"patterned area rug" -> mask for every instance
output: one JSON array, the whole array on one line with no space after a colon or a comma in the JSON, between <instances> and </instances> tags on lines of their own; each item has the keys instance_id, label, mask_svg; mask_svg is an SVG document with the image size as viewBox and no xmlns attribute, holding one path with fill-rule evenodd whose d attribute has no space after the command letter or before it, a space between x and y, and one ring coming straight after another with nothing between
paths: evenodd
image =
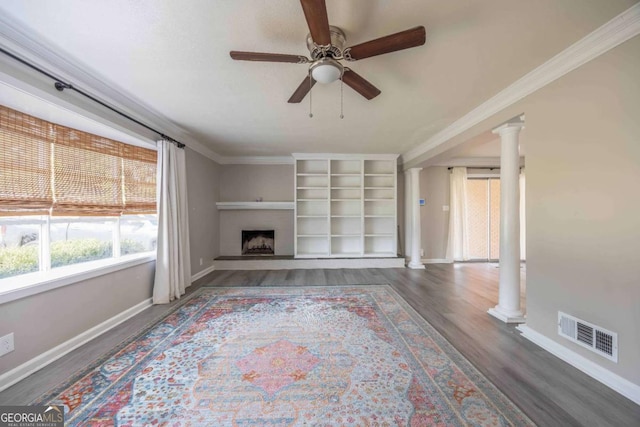
<instances>
[{"instance_id":1,"label":"patterned area rug","mask_svg":"<svg viewBox=\"0 0 640 427\"><path fill-rule=\"evenodd\" d=\"M470 425L493 426L525 426L534 424L388 286L347 286L338 287L202 288L160 321L70 382L34 403L65 405L67 426L372 426L449 426Z\"/></svg>"}]
</instances>

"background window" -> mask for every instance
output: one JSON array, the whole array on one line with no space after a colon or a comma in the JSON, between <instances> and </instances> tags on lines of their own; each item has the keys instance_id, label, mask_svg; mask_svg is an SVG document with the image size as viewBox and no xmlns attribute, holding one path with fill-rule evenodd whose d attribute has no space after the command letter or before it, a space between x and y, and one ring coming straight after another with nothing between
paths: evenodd
<instances>
[{"instance_id":1,"label":"background window","mask_svg":"<svg viewBox=\"0 0 640 427\"><path fill-rule=\"evenodd\" d=\"M40 267L39 255L40 257L39 245L42 221L39 217L0 217L0 279L13 276L39 271Z\"/></svg>"},{"instance_id":2,"label":"background window","mask_svg":"<svg viewBox=\"0 0 640 427\"><path fill-rule=\"evenodd\" d=\"M54 268L113 257L113 234L116 223L116 219L105 220L101 219L71 218L56 218L51 219L50 230L50 247L51 267Z\"/></svg>"},{"instance_id":3,"label":"background window","mask_svg":"<svg viewBox=\"0 0 640 427\"><path fill-rule=\"evenodd\" d=\"M156 250L157 240L157 215L129 215L120 217L120 231L121 253L123 255L132 254Z\"/></svg>"},{"instance_id":4,"label":"background window","mask_svg":"<svg viewBox=\"0 0 640 427\"><path fill-rule=\"evenodd\" d=\"M467 180L468 225L469 241L469 255L471 259L482 260L499 260L500 224L500 179L474 178Z\"/></svg>"}]
</instances>

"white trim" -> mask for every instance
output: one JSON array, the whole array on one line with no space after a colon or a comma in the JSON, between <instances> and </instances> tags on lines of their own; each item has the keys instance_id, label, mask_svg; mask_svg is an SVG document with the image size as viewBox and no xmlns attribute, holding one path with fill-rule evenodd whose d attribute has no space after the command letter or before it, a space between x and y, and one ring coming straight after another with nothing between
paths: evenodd
<instances>
[{"instance_id":1,"label":"white trim","mask_svg":"<svg viewBox=\"0 0 640 427\"><path fill-rule=\"evenodd\" d=\"M516 328L520 331L522 336L557 357L619 393L636 403L640 405L640 385L635 384L575 352L525 325L520 325Z\"/></svg>"},{"instance_id":2,"label":"white trim","mask_svg":"<svg viewBox=\"0 0 640 427\"><path fill-rule=\"evenodd\" d=\"M490 315L505 323L510 324L521 324L526 321L526 317L520 314L513 315L509 313L506 313L502 311L501 307L495 305L495 307L488 309L487 312Z\"/></svg>"},{"instance_id":3,"label":"white trim","mask_svg":"<svg viewBox=\"0 0 640 427\"><path fill-rule=\"evenodd\" d=\"M433 166L450 167L500 167L500 157L457 157L434 164Z\"/></svg>"},{"instance_id":4,"label":"white trim","mask_svg":"<svg viewBox=\"0 0 640 427\"><path fill-rule=\"evenodd\" d=\"M149 262L155 261L155 251L151 256L149 253L132 255L124 257L93 261L54 269L49 271L26 274L0 280L2 287L0 291L0 305L12 301L86 280Z\"/></svg>"},{"instance_id":5,"label":"white trim","mask_svg":"<svg viewBox=\"0 0 640 427\"><path fill-rule=\"evenodd\" d=\"M317 258L275 259L253 260L214 260L215 270L271 270L294 269L319 269L366 268L404 268L405 260L402 258L391 257L387 258Z\"/></svg>"},{"instance_id":6,"label":"white trim","mask_svg":"<svg viewBox=\"0 0 640 427\"><path fill-rule=\"evenodd\" d=\"M288 156L232 156L226 157L224 156L220 158L219 163L225 165L229 164L230 165L293 165L295 161L294 157Z\"/></svg>"},{"instance_id":7,"label":"white trim","mask_svg":"<svg viewBox=\"0 0 640 427\"><path fill-rule=\"evenodd\" d=\"M199 272L191 276L191 282L192 283L201 278L214 271L215 270L215 266L214 265L210 265L210 266Z\"/></svg>"},{"instance_id":8,"label":"white trim","mask_svg":"<svg viewBox=\"0 0 640 427\"><path fill-rule=\"evenodd\" d=\"M449 167L457 167L480 168L500 168L500 157L456 157L448 160L436 163L430 166ZM519 163L522 168L525 164L525 157L520 155Z\"/></svg>"},{"instance_id":9,"label":"white trim","mask_svg":"<svg viewBox=\"0 0 640 427\"><path fill-rule=\"evenodd\" d=\"M640 3L632 6L594 31L516 81L506 88L418 146L410 150L402 155L402 163L405 164L432 150L518 101L593 59L603 54L640 33Z\"/></svg>"},{"instance_id":10,"label":"white trim","mask_svg":"<svg viewBox=\"0 0 640 427\"><path fill-rule=\"evenodd\" d=\"M152 299L149 298L91 328L55 347L37 356L0 376L0 392L13 385L35 372L106 332L146 309L152 306Z\"/></svg>"},{"instance_id":11,"label":"white trim","mask_svg":"<svg viewBox=\"0 0 640 427\"><path fill-rule=\"evenodd\" d=\"M223 157L221 156L211 149L198 141L183 137L181 141L185 143L187 147L212 160L219 164L221 164Z\"/></svg>"},{"instance_id":12,"label":"white trim","mask_svg":"<svg viewBox=\"0 0 640 427\"><path fill-rule=\"evenodd\" d=\"M350 154L328 153L292 153L292 157L296 160L317 160L315 159L324 160L364 160L394 160L398 158L400 154Z\"/></svg>"},{"instance_id":13,"label":"white trim","mask_svg":"<svg viewBox=\"0 0 640 427\"><path fill-rule=\"evenodd\" d=\"M424 264L452 264L453 262L453 260L445 259L421 259L421 262Z\"/></svg>"},{"instance_id":14,"label":"white trim","mask_svg":"<svg viewBox=\"0 0 640 427\"><path fill-rule=\"evenodd\" d=\"M216 206L218 210L294 210L294 202L216 202Z\"/></svg>"}]
</instances>

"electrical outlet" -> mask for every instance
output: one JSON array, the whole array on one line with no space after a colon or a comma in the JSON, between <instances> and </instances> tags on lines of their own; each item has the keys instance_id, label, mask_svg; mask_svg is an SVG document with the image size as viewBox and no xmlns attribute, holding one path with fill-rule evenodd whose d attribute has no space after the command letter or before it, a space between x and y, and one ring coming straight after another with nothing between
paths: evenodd
<instances>
[{"instance_id":1,"label":"electrical outlet","mask_svg":"<svg viewBox=\"0 0 640 427\"><path fill-rule=\"evenodd\" d=\"M15 334L11 333L0 338L0 356L2 356L13 351L14 351L14 335Z\"/></svg>"},{"instance_id":2,"label":"electrical outlet","mask_svg":"<svg viewBox=\"0 0 640 427\"><path fill-rule=\"evenodd\" d=\"M200 266L204 265L203 264L203 258L200 258L199 261Z\"/></svg>"},{"instance_id":3,"label":"electrical outlet","mask_svg":"<svg viewBox=\"0 0 640 427\"><path fill-rule=\"evenodd\" d=\"M421 249L420 251L421 257L424 257L424 249Z\"/></svg>"}]
</instances>

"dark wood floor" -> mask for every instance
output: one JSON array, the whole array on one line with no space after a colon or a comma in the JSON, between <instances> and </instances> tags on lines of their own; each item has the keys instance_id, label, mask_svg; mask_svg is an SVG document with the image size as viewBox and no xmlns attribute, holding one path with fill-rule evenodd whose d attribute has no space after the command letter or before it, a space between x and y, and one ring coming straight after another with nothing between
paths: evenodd
<instances>
[{"instance_id":1,"label":"dark wood floor","mask_svg":"<svg viewBox=\"0 0 640 427\"><path fill-rule=\"evenodd\" d=\"M199 280L190 288L190 292L201 286L282 286L305 285L381 284L389 284L491 381L540 426L640 426L640 407L632 402L521 337L516 329L489 316L485 311L496 304L498 272L495 264L429 265L426 270L392 269L279 270L267 271L217 271ZM64 380L166 312L170 306L154 306L19 383L0 394L0 405L23 404Z\"/></svg>"}]
</instances>

